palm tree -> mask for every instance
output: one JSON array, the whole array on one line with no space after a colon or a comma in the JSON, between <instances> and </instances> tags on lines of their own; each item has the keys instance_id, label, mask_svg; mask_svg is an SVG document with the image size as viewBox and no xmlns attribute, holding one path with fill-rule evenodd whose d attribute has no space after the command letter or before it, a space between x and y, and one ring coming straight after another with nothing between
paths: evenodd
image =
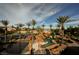
<instances>
[{"instance_id":1,"label":"palm tree","mask_svg":"<svg viewBox=\"0 0 79 59\"><path fill-rule=\"evenodd\" d=\"M50 25L50 30L52 30L52 25L50 23L49 27Z\"/></svg>"},{"instance_id":2,"label":"palm tree","mask_svg":"<svg viewBox=\"0 0 79 59\"><path fill-rule=\"evenodd\" d=\"M79 25L77 25L78 27L79 29Z\"/></svg>"},{"instance_id":3,"label":"palm tree","mask_svg":"<svg viewBox=\"0 0 79 59\"><path fill-rule=\"evenodd\" d=\"M28 28L28 30L31 24L29 23L27 23Z\"/></svg>"},{"instance_id":4,"label":"palm tree","mask_svg":"<svg viewBox=\"0 0 79 59\"><path fill-rule=\"evenodd\" d=\"M39 26L37 26L37 30L38 32L41 31L41 27Z\"/></svg>"},{"instance_id":5,"label":"palm tree","mask_svg":"<svg viewBox=\"0 0 79 59\"><path fill-rule=\"evenodd\" d=\"M19 33L19 38L20 40L21 36L20 34L21 34L20 30L22 29L20 28L24 26L24 24L18 23L20 24L15 24L17 25L17 29Z\"/></svg>"},{"instance_id":6,"label":"palm tree","mask_svg":"<svg viewBox=\"0 0 79 59\"><path fill-rule=\"evenodd\" d=\"M12 29L15 28L13 25L11 27Z\"/></svg>"},{"instance_id":7,"label":"palm tree","mask_svg":"<svg viewBox=\"0 0 79 59\"><path fill-rule=\"evenodd\" d=\"M32 22L33 28L31 29L34 29L34 27L36 23L37 22L33 19L32 18Z\"/></svg>"},{"instance_id":8,"label":"palm tree","mask_svg":"<svg viewBox=\"0 0 79 59\"><path fill-rule=\"evenodd\" d=\"M17 28L19 32L20 35L21 33L20 34L21 27L23 27L25 25L20 23L15 25L17 25Z\"/></svg>"},{"instance_id":9,"label":"palm tree","mask_svg":"<svg viewBox=\"0 0 79 59\"><path fill-rule=\"evenodd\" d=\"M68 22L79 21L79 19L72 19L70 20L68 16L59 16L61 17L57 18L57 23L59 24L60 28L59 34L60 33L62 37L61 40L64 36L64 24ZM75 42L71 39L68 39L73 42ZM62 39L61 42L62 44Z\"/></svg>"},{"instance_id":10,"label":"palm tree","mask_svg":"<svg viewBox=\"0 0 79 59\"><path fill-rule=\"evenodd\" d=\"M44 31L44 29L45 25L43 24L42 26Z\"/></svg>"},{"instance_id":11,"label":"palm tree","mask_svg":"<svg viewBox=\"0 0 79 59\"><path fill-rule=\"evenodd\" d=\"M4 26L5 30L5 42L7 42L7 27L9 23L9 21L7 20L1 20L1 22Z\"/></svg>"},{"instance_id":12,"label":"palm tree","mask_svg":"<svg viewBox=\"0 0 79 59\"><path fill-rule=\"evenodd\" d=\"M13 25L11 27L13 31L13 28L15 28ZM13 37L13 34L10 36Z\"/></svg>"},{"instance_id":13,"label":"palm tree","mask_svg":"<svg viewBox=\"0 0 79 59\"><path fill-rule=\"evenodd\" d=\"M59 33L60 31L63 36L64 34L64 23L68 22L69 18L68 16L59 16L59 18L57 18L57 23L58 23L60 27L60 30Z\"/></svg>"}]
</instances>

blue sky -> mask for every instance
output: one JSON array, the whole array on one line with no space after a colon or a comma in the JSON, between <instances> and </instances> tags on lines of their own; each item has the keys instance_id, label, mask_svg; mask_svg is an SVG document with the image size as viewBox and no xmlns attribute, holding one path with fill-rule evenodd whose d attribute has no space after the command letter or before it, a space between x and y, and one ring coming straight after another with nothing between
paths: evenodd
<instances>
[{"instance_id":1,"label":"blue sky","mask_svg":"<svg viewBox=\"0 0 79 59\"><path fill-rule=\"evenodd\" d=\"M62 3L64 4L60 3L45 3L47 4L43 3L44 4L36 3L29 3L23 4L19 3L15 4L11 3L13 4L9 3L11 4L6 3L4 4L0 4L0 20L5 19L9 20L9 21L11 25L19 23L23 23L24 24L29 22L33 19L35 19L37 21L37 25L39 25L46 24L47 26L51 24L54 26L58 23L56 23L56 18L60 16L69 16L71 20L72 19L79 19L79 4L75 3L73 4L69 3L71 4L65 3L66 4ZM66 26L69 25L78 25L79 23L79 21L74 21L76 22L71 22L66 24Z\"/></svg>"}]
</instances>

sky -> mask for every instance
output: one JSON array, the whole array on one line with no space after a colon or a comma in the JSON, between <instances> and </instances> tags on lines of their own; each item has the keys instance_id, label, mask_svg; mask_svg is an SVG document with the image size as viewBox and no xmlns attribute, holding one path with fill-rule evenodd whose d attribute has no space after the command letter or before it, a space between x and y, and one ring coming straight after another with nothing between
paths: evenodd
<instances>
[{"instance_id":1,"label":"sky","mask_svg":"<svg viewBox=\"0 0 79 59\"><path fill-rule=\"evenodd\" d=\"M68 3L70 4L66 3L22 3L24 4L20 3L0 3L0 20L3 20L1 19L6 20L6 18L9 22L11 26L12 25L20 23L24 24L30 22L31 22L32 19L36 20L37 23L36 26L41 26L39 25L46 24L44 25L49 26L51 24L55 27L57 23L56 21L58 21L56 19L60 16L69 16L70 18L68 19L79 19L79 4L75 3ZM74 25L72 26L77 25L79 24L79 21L74 21L76 22L71 22L66 24L66 26L70 25Z\"/></svg>"}]
</instances>

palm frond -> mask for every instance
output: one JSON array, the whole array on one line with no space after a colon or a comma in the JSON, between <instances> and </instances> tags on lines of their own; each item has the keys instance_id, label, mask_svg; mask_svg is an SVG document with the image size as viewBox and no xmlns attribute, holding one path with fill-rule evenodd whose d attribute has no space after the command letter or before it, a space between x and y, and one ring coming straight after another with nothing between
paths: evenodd
<instances>
[{"instance_id":1,"label":"palm frond","mask_svg":"<svg viewBox=\"0 0 79 59\"><path fill-rule=\"evenodd\" d=\"M70 19L66 21L66 23L71 22L79 21L79 19Z\"/></svg>"},{"instance_id":2,"label":"palm frond","mask_svg":"<svg viewBox=\"0 0 79 59\"><path fill-rule=\"evenodd\" d=\"M0 22L5 26L7 26L9 23L9 21L7 20L1 20Z\"/></svg>"},{"instance_id":3,"label":"palm frond","mask_svg":"<svg viewBox=\"0 0 79 59\"><path fill-rule=\"evenodd\" d=\"M25 25L20 23L15 25L17 25L17 27L21 27Z\"/></svg>"}]
</instances>

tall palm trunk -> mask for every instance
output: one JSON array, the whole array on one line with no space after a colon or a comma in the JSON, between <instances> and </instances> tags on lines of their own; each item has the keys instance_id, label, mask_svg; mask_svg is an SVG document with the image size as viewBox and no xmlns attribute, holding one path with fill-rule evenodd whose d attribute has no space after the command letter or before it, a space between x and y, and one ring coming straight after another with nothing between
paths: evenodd
<instances>
[{"instance_id":1,"label":"tall palm trunk","mask_svg":"<svg viewBox=\"0 0 79 59\"><path fill-rule=\"evenodd\" d=\"M29 31L29 25L28 27L28 33Z\"/></svg>"},{"instance_id":2,"label":"tall palm trunk","mask_svg":"<svg viewBox=\"0 0 79 59\"><path fill-rule=\"evenodd\" d=\"M7 43L7 26L5 26L5 38L4 43ZM7 44L3 47L6 48L7 48Z\"/></svg>"},{"instance_id":3,"label":"tall palm trunk","mask_svg":"<svg viewBox=\"0 0 79 59\"><path fill-rule=\"evenodd\" d=\"M33 27L32 29L34 29L34 24Z\"/></svg>"},{"instance_id":4,"label":"tall palm trunk","mask_svg":"<svg viewBox=\"0 0 79 59\"><path fill-rule=\"evenodd\" d=\"M61 24L60 26L60 30L59 31L60 35L62 35L63 37L64 33L64 24Z\"/></svg>"},{"instance_id":5,"label":"tall palm trunk","mask_svg":"<svg viewBox=\"0 0 79 59\"><path fill-rule=\"evenodd\" d=\"M5 42L7 42L7 26L5 26Z\"/></svg>"},{"instance_id":6,"label":"tall palm trunk","mask_svg":"<svg viewBox=\"0 0 79 59\"><path fill-rule=\"evenodd\" d=\"M61 42L60 43L60 47L61 45L63 42L62 42L64 35L64 24L62 23L60 27L61 27L60 30L60 34L62 38L60 38Z\"/></svg>"},{"instance_id":7,"label":"tall palm trunk","mask_svg":"<svg viewBox=\"0 0 79 59\"><path fill-rule=\"evenodd\" d=\"M50 27L50 32L52 29L52 27Z\"/></svg>"},{"instance_id":8,"label":"tall palm trunk","mask_svg":"<svg viewBox=\"0 0 79 59\"><path fill-rule=\"evenodd\" d=\"M64 34L64 24L62 22L61 27L61 31L63 32L61 32L63 36Z\"/></svg>"}]
</instances>

